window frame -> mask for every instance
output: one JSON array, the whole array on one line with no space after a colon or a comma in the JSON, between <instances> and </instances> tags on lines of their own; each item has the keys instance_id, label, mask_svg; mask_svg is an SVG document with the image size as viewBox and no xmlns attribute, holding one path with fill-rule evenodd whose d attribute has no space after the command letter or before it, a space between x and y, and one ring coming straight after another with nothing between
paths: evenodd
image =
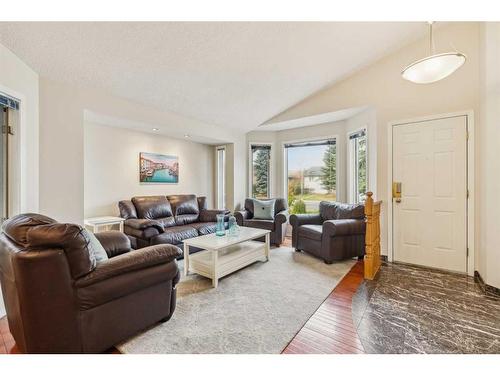
<instances>
[{"instance_id":1,"label":"window frame","mask_svg":"<svg viewBox=\"0 0 500 375\"><path fill-rule=\"evenodd\" d=\"M366 182L367 192L369 189L369 135L367 127L362 127L351 131L346 134L347 150L347 202L353 204L360 203L358 191L358 180L357 167L358 163L357 158L357 148L354 141L350 139L351 136L357 133L364 131L366 140Z\"/></svg>"},{"instance_id":2,"label":"window frame","mask_svg":"<svg viewBox=\"0 0 500 375\"><path fill-rule=\"evenodd\" d=\"M281 141L282 165L282 183L281 190L284 197L288 197L288 158L286 144L300 143L320 141L328 139L335 139L337 158L336 185L337 186L336 193L336 197L337 201L342 201L343 187L338 183L342 181L344 171L342 166L344 161L342 156L343 148L341 138L337 133L333 135L326 135L306 138L294 139L289 139Z\"/></svg>"},{"instance_id":3,"label":"window frame","mask_svg":"<svg viewBox=\"0 0 500 375\"><path fill-rule=\"evenodd\" d=\"M274 159L274 142L248 142L248 173L247 196L253 198L253 159L252 146L270 146L269 172L268 181L268 198L272 198L274 195L274 165L273 167Z\"/></svg>"}]
</instances>

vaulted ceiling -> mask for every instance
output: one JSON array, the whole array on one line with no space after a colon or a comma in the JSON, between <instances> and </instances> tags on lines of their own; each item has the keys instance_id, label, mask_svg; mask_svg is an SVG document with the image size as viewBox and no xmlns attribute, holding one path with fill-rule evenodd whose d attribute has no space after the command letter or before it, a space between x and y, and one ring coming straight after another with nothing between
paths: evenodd
<instances>
[{"instance_id":1,"label":"vaulted ceiling","mask_svg":"<svg viewBox=\"0 0 500 375\"><path fill-rule=\"evenodd\" d=\"M100 88L118 96L209 123L248 131L321 89L336 82L426 33L425 23L408 23L284 22L202 23L198 22L118 23L18 23L2 22L0 26L0 42L11 50L42 76L82 86Z\"/></svg>"}]
</instances>

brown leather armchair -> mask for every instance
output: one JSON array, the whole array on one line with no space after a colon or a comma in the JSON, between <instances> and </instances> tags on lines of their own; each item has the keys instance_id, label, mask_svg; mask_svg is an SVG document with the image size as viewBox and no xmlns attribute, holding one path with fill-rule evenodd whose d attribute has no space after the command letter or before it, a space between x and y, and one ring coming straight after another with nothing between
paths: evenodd
<instances>
[{"instance_id":1,"label":"brown leather armchair","mask_svg":"<svg viewBox=\"0 0 500 375\"><path fill-rule=\"evenodd\" d=\"M96 235L108 254L108 260L97 263L88 234L79 225L58 223L49 217L36 214L23 214L14 217L3 224L3 232L0 236L0 278L10 330L20 350L27 353L98 353L107 349L157 322L168 320L174 312L176 301L176 285L179 280L179 271L175 259L182 251L171 245L158 245L139 250L131 251L130 240L121 232L103 232Z\"/></svg>"},{"instance_id":2,"label":"brown leather armchair","mask_svg":"<svg viewBox=\"0 0 500 375\"><path fill-rule=\"evenodd\" d=\"M272 220L254 219L254 207L253 203L254 199L248 197L245 201L244 210L235 212L234 215L239 226L243 226L271 230L270 239L271 244L278 246L283 242L286 234L286 229L289 217L287 201L282 198L276 198L275 201L274 219ZM261 199L265 201L270 199Z\"/></svg>"},{"instance_id":3,"label":"brown leather armchair","mask_svg":"<svg viewBox=\"0 0 500 375\"><path fill-rule=\"evenodd\" d=\"M336 202L330 202L322 201L319 206L320 214L308 214L290 215L290 221L292 228L292 246L298 251L305 251L324 260L326 264L330 264L334 261L355 257L363 258L365 251L365 235L366 227L365 223L364 204L344 204Z\"/></svg>"}]
</instances>

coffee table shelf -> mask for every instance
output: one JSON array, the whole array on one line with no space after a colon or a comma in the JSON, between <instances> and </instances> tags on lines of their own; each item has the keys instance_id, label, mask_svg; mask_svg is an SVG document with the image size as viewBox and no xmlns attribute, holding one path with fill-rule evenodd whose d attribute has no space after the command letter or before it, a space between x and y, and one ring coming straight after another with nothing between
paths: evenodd
<instances>
[{"instance_id":1,"label":"coffee table shelf","mask_svg":"<svg viewBox=\"0 0 500 375\"><path fill-rule=\"evenodd\" d=\"M269 240L270 231L261 229L242 227L237 237L231 237L227 236L221 237L211 234L190 239L184 241L184 275L193 272L211 279L213 287L217 287L219 278L223 277L249 265L257 261L265 261L269 260L270 239ZM206 249L191 255L189 253L190 246ZM266 242L259 242L254 240L261 237L265 237Z\"/></svg>"}]
</instances>

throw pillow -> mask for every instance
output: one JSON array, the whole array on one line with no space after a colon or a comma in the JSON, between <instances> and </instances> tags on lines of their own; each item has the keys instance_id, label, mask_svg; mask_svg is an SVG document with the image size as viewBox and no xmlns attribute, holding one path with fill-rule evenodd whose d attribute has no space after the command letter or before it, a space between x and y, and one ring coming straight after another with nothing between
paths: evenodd
<instances>
[{"instance_id":1,"label":"throw pillow","mask_svg":"<svg viewBox=\"0 0 500 375\"><path fill-rule=\"evenodd\" d=\"M272 199L264 201L263 201L255 199L253 200L254 208L254 219L273 220L274 220L274 215L275 199Z\"/></svg>"},{"instance_id":2,"label":"throw pillow","mask_svg":"<svg viewBox=\"0 0 500 375\"><path fill-rule=\"evenodd\" d=\"M108 260L109 259L107 254L103 246L92 232L85 229L90 239L89 246L92 250L94 253L97 263Z\"/></svg>"}]
</instances>

